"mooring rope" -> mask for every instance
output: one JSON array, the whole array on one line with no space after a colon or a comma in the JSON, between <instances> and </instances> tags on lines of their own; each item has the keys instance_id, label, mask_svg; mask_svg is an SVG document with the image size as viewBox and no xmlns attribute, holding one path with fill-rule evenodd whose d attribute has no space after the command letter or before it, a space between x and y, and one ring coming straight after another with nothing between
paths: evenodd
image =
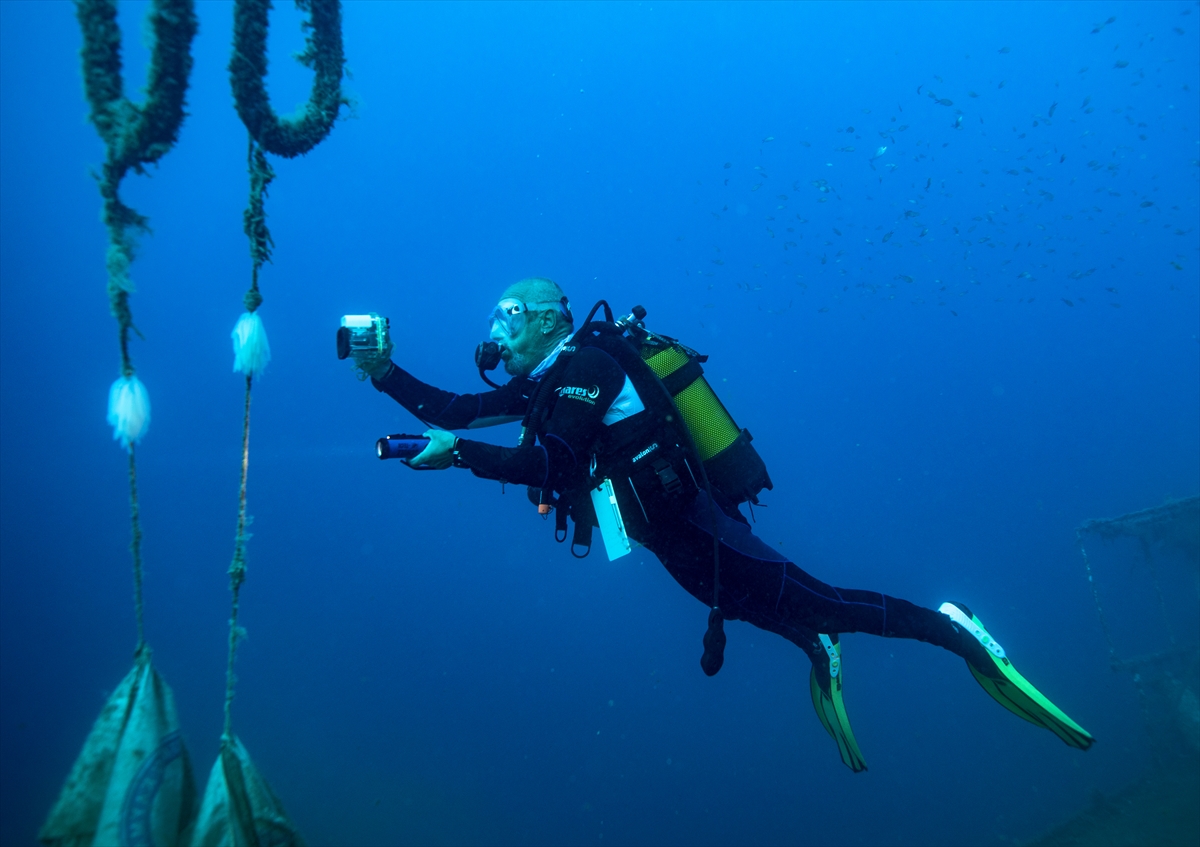
<instances>
[{"instance_id":1,"label":"mooring rope","mask_svg":"<svg viewBox=\"0 0 1200 847\"><path fill-rule=\"evenodd\" d=\"M237 111L252 138L268 152L288 158L306 154L329 134L342 106L350 104L341 91L344 60L342 41L340 0L297 0L297 7L309 14L305 27L309 32L305 49L297 58L304 65L314 71L313 85L302 115L294 119L280 119L272 108L266 91L268 18L271 5L270 0L237 0L235 7L234 32L234 51L229 66Z\"/></svg>"},{"instance_id":2,"label":"mooring rope","mask_svg":"<svg viewBox=\"0 0 1200 847\"><path fill-rule=\"evenodd\" d=\"M267 57L266 53L270 0L235 0L234 47L229 69L237 111L249 133L247 162L250 186L248 206L243 213L243 229L249 240L252 263L251 283L242 300L246 310L234 331L235 369L245 375L242 454L237 529L233 559L229 569L231 595L223 737L227 743L232 737L232 705L236 688L235 661L238 644L247 634L238 624L240 590L246 578L246 548L250 535L246 530L252 519L247 513L247 487L252 379L265 368L270 356L264 327L256 312L264 300L259 287L259 273L263 264L270 261L274 243L266 222L265 199L275 174L265 154L269 152L289 159L307 153L329 135L342 105L349 105L340 88L343 66L340 0L297 0L297 6L308 14L306 48L298 59L315 73L311 95L302 115L295 119L280 119L271 107L266 90Z\"/></svg>"},{"instance_id":3,"label":"mooring rope","mask_svg":"<svg viewBox=\"0 0 1200 847\"><path fill-rule=\"evenodd\" d=\"M111 311L117 321L122 378L136 389L138 420L129 431L124 421L115 424L117 437L128 448L133 569L138 640L136 653L145 651L143 608L141 540L134 445L144 432L149 403L137 378L129 349L130 331L142 336L134 324L128 298L135 289L129 271L135 257L137 234L149 231L147 219L121 201L118 187L129 170L145 174L144 165L155 163L174 146L185 114L185 97L192 64L190 46L197 29L193 0L154 0L148 19L148 30L153 39L145 102L139 107L123 95L121 40L115 0L76 0L76 14L83 34L82 63L85 91L90 108L90 119L105 144L106 157L101 174L95 174L103 201L103 220L109 237L106 259L108 297ZM110 423L113 419L113 402L110 394Z\"/></svg>"},{"instance_id":4,"label":"mooring rope","mask_svg":"<svg viewBox=\"0 0 1200 847\"><path fill-rule=\"evenodd\" d=\"M144 631L143 600L143 575L141 551L142 531L140 525L140 516L138 498L135 453L132 444L129 450L129 473L131 516L132 529L130 547L133 563L135 598L135 608L138 640L135 654L141 654L146 646Z\"/></svg>"},{"instance_id":5,"label":"mooring rope","mask_svg":"<svg viewBox=\"0 0 1200 847\"><path fill-rule=\"evenodd\" d=\"M239 605L240 589L245 579L246 567L245 555L247 542L250 536L246 531L249 521L246 509L247 477L248 473L251 388L253 377L247 375L244 405L242 451L238 517L234 556L229 570L232 598L228 651L226 687L224 709L224 735L228 737L231 733L232 716L231 711L236 679L234 668L237 643L245 637L245 630L237 624Z\"/></svg>"}]
</instances>

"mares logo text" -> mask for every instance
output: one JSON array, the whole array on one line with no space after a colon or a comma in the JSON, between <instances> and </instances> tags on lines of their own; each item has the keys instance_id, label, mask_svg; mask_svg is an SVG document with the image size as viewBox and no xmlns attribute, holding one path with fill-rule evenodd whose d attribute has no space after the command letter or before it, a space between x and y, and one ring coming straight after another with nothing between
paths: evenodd
<instances>
[{"instance_id":1,"label":"mares logo text","mask_svg":"<svg viewBox=\"0 0 1200 847\"><path fill-rule=\"evenodd\" d=\"M589 388L570 386L562 386L556 389L556 393L561 397L579 400L593 405L600 392L599 387L594 385Z\"/></svg>"}]
</instances>

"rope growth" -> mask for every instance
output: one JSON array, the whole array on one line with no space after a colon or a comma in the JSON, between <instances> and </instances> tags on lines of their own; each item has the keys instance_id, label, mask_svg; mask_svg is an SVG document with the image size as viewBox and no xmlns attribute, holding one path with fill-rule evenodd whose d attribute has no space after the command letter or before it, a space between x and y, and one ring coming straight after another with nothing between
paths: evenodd
<instances>
[{"instance_id":1,"label":"rope growth","mask_svg":"<svg viewBox=\"0 0 1200 847\"><path fill-rule=\"evenodd\" d=\"M341 28L341 8L339 0L297 0L297 7L310 15L304 26L309 32L305 49L297 58L305 66L314 71L314 80L310 96L301 113L292 118L279 118L271 106L266 92L268 15L271 5L270 0L237 0L235 7L234 36L234 52L229 67L237 111L253 139L268 152L290 159L308 152L330 134L341 106L349 104L340 87L344 64Z\"/></svg>"},{"instance_id":2,"label":"rope growth","mask_svg":"<svg viewBox=\"0 0 1200 847\"><path fill-rule=\"evenodd\" d=\"M311 95L301 113L292 118L279 118L271 107L266 90L268 20L271 0L235 0L234 47L229 69L237 111L249 133L247 161L250 185L248 206L243 213L243 229L249 241L252 264L251 283L242 300L245 308L232 334L235 357L234 370L245 375L242 452L237 529L234 553L229 569L231 598L223 736L227 744L232 738L232 704L235 694L236 677L234 672L237 646L247 633L237 624L241 589L246 577L246 552L251 518L247 513L247 494L251 396L254 377L264 370L271 357L265 329L257 311L264 300L259 287L259 273L263 264L270 261L274 243L266 222L265 197L275 174L265 153L291 158L305 154L329 135L342 105L349 105L341 90L343 61L340 0L297 0L297 7L308 14L306 48L298 57L301 63L315 72Z\"/></svg>"},{"instance_id":3,"label":"rope growth","mask_svg":"<svg viewBox=\"0 0 1200 847\"><path fill-rule=\"evenodd\" d=\"M154 36L145 102L138 107L123 95L121 37L114 0L77 0L76 12L84 37L82 56L85 91L90 107L90 119L106 145L106 160L97 178L104 203L103 218L110 239L106 259L110 307L118 322L123 375L132 377L134 370L128 350L128 334L134 328L128 300L134 288L130 275L138 233L148 231L147 219L119 199L119 184L130 169L144 175L144 165L157 162L175 144L184 116L185 95L192 64L190 45L198 27L192 0L154 0L148 19L148 31Z\"/></svg>"},{"instance_id":4,"label":"rope growth","mask_svg":"<svg viewBox=\"0 0 1200 847\"><path fill-rule=\"evenodd\" d=\"M109 239L106 253L107 293L112 313L117 320L121 378L110 389L108 420L114 426L114 437L128 450L131 521L131 542L137 633L137 656L146 650L143 608L142 540L134 447L148 428L151 407L144 387L137 377L129 350L129 331L136 332L128 299L135 288L129 271L135 256L137 234L149 231L147 219L120 200L119 185L130 170L143 175L145 165L155 163L175 145L184 116L185 96L192 64L190 46L198 27L192 0L154 0L146 23L153 40L145 101L140 107L123 95L121 40L115 0L76 0L76 11L84 42L81 54L85 92L90 108L90 118L106 147L106 157L101 173L96 176L103 201L103 219Z\"/></svg>"}]
</instances>

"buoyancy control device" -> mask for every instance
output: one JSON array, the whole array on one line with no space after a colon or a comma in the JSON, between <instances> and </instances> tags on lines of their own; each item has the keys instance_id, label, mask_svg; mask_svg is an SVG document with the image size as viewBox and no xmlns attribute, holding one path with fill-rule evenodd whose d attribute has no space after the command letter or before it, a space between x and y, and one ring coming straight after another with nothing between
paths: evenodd
<instances>
[{"instance_id":1,"label":"buoyancy control device","mask_svg":"<svg viewBox=\"0 0 1200 847\"><path fill-rule=\"evenodd\" d=\"M665 514L686 506L696 491L708 484L735 505L748 501L757 504L760 491L773 488L765 464L751 443L749 431L739 428L703 375L706 357L674 338L648 330L645 326L646 309L637 305L629 315L615 320L607 303L599 301L571 339L534 396L524 422L521 443L526 443L542 422L559 375L579 348L600 347L614 357L626 372L651 413L646 419L639 415L608 428L602 467L591 469L596 480L611 478L631 536L639 537ZM556 505L564 506L556 517L561 541L565 539L565 512L571 511L577 525L574 546L589 547L592 521L583 514L590 510L569 502L558 503L551 493L531 488L530 497L544 516ZM605 312L605 320L592 320L601 307Z\"/></svg>"}]
</instances>

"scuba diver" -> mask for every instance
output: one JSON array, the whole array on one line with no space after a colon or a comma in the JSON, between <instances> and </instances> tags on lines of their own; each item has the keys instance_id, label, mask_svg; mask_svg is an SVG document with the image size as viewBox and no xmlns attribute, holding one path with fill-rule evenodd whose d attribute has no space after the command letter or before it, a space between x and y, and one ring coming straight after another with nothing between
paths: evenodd
<instances>
[{"instance_id":1,"label":"scuba diver","mask_svg":"<svg viewBox=\"0 0 1200 847\"><path fill-rule=\"evenodd\" d=\"M420 469L466 468L480 478L525 485L543 517L554 512L557 541L568 538L568 517L575 522L570 551L578 557L587 555L596 528L611 559L641 544L655 554L679 585L710 608L701 666L711 677L723 664L724 619L741 620L781 636L800 647L811 659L810 691L819 719L838 747L843 762L856 772L867 769L843 705L840 634L853 632L923 641L959 655L988 695L1025 720L1052 731L1068 745L1087 750L1095 739L1024 679L975 615L963 603L949 602L935 610L873 591L835 587L820 581L758 538L738 508L773 486L747 431L738 429L703 377L703 357L674 339L646 330L641 307L619 320L602 300L578 329L567 298L555 282L531 277L508 287L490 315L490 339L475 352L480 375L494 389L476 394L455 394L425 384L392 362L385 318L347 315L339 332L339 357L352 357L359 372L429 427L405 463ZM519 420L524 423L517 447L499 446L449 433ZM502 362L511 380L498 386L485 373ZM363 327L368 343L346 341ZM380 439L380 458L387 458L387 439ZM592 320L602 307L606 319Z\"/></svg>"}]
</instances>

